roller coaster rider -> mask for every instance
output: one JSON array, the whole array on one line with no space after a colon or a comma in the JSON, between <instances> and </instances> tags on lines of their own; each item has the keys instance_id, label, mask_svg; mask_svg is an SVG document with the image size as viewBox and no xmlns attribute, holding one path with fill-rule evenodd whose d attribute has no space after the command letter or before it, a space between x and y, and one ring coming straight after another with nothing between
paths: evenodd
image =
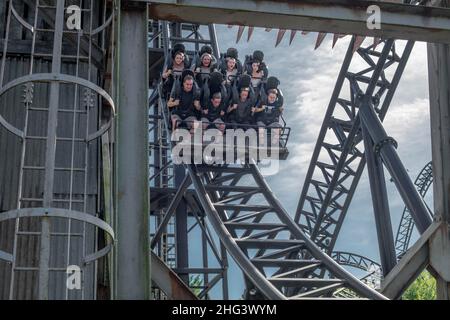
<instances>
[{"instance_id":1,"label":"roller coaster rider","mask_svg":"<svg viewBox=\"0 0 450 320\"><path fill-rule=\"evenodd\" d=\"M184 70L190 67L190 61L188 56L185 51L185 46L182 44L176 44L171 51L171 55L168 62L167 61L167 66L164 70L162 74L163 84L163 90L166 98L171 91L174 84L175 79L179 79L181 76Z\"/></svg>"},{"instance_id":2,"label":"roller coaster rider","mask_svg":"<svg viewBox=\"0 0 450 320\"><path fill-rule=\"evenodd\" d=\"M208 46L203 46L197 56L196 61L192 68L195 74L195 78L199 86L202 87L205 82L209 79L210 74L216 70L216 61L212 53L212 48Z\"/></svg>"},{"instance_id":3,"label":"roller coaster rider","mask_svg":"<svg viewBox=\"0 0 450 320\"><path fill-rule=\"evenodd\" d=\"M260 97L260 101L255 110L255 116L256 122L259 128L259 133L260 139L264 139L264 132L266 128L272 129L271 134L273 133L272 139L272 143L278 143L280 134L280 130L282 126L279 121L284 109L283 107L284 99L281 90L277 89L280 83L278 79L274 77L270 77L265 84L263 84Z\"/></svg>"},{"instance_id":4,"label":"roller coaster rider","mask_svg":"<svg viewBox=\"0 0 450 320\"><path fill-rule=\"evenodd\" d=\"M257 103L259 100L259 96L260 90L262 83L266 81L269 72L267 66L264 61L264 53L256 49L251 56L246 56L245 69L245 73L251 76L251 85L255 93L256 101Z\"/></svg>"},{"instance_id":5,"label":"roller coaster rider","mask_svg":"<svg viewBox=\"0 0 450 320\"><path fill-rule=\"evenodd\" d=\"M203 110L204 115L202 119L203 124L203 128L206 129L211 123L216 122L220 122L224 123L226 110L227 107L231 98L231 90L228 90L224 83L222 73L215 71L211 73L210 77L203 86L201 96L201 103ZM224 126L220 126L222 132L225 130Z\"/></svg>"},{"instance_id":6,"label":"roller coaster rider","mask_svg":"<svg viewBox=\"0 0 450 320\"><path fill-rule=\"evenodd\" d=\"M239 78L239 83L233 86L233 96L231 104L227 111L227 122L231 123L233 128L243 128L247 127L253 123L253 114L255 110L255 96L253 91L251 87L251 77L248 75L244 75Z\"/></svg>"},{"instance_id":7,"label":"roller coaster rider","mask_svg":"<svg viewBox=\"0 0 450 320\"><path fill-rule=\"evenodd\" d=\"M229 48L223 57L222 57L218 67L220 72L222 73L224 78L227 85L231 86L234 82L242 73L243 69L242 64L238 58L238 53L237 49L233 48Z\"/></svg>"},{"instance_id":8,"label":"roller coaster rider","mask_svg":"<svg viewBox=\"0 0 450 320\"><path fill-rule=\"evenodd\" d=\"M184 70L181 77L182 81L182 89L178 84L177 86L178 81L175 82L167 104L168 108L173 110L171 114L172 126L172 130L177 129L180 123L185 124L188 129L193 129L197 121L201 118L200 91L195 83L193 72L190 70Z\"/></svg>"},{"instance_id":9,"label":"roller coaster rider","mask_svg":"<svg viewBox=\"0 0 450 320\"><path fill-rule=\"evenodd\" d=\"M207 105L203 109L203 113L202 122L203 130L213 127L217 128L223 135L226 127L225 122L226 109L221 92L216 92L211 95L211 98Z\"/></svg>"}]
</instances>

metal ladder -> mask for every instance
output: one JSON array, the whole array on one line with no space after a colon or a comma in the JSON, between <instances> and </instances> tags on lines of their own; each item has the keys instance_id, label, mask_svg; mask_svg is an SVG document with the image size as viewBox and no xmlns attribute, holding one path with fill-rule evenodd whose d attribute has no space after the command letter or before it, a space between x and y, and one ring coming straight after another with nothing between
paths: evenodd
<instances>
[{"instance_id":1,"label":"metal ladder","mask_svg":"<svg viewBox=\"0 0 450 320\"><path fill-rule=\"evenodd\" d=\"M105 91L93 83L92 72L93 60L91 55L98 47L92 38L107 28L112 19L97 28L93 29L93 1L82 9L90 31L83 33L64 29L65 0L56 0L52 6L43 0L26 1L34 11L34 24L30 24L15 10L13 1L9 2L8 22L5 43L8 43L8 30L13 16L32 36L29 70L27 75L13 80L0 88L4 93L20 85L24 86L25 121L23 130L2 123L8 130L20 138L21 148L16 209L0 214L0 221L14 220L13 249L11 254L0 251L0 258L11 264L11 273L9 293L9 299L25 298L32 299L94 299L96 295L96 261L111 249L114 232L105 222L98 218L97 203L99 183L96 177L97 170L92 164L94 151L98 148L97 139L109 129L112 117L106 125L100 125L98 106L101 98L105 98L114 112L112 100ZM47 33L53 36L53 53L38 52L36 42L46 38ZM70 288L66 284L66 277L75 265L80 272L80 287ZM63 42L68 38L76 48L76 55L63 54ZM97 241L99 229L110 235L103 249L98 248ZM83 56L80 52L83 41L87 45L89 56ZM2 61L1 85L4 77L5 54ZM62 59L69 59L75 63L71 66L62 63ZM51 28L40 27L41 19ZM27 251L34 252L35 256L23 256ZM57 126L58 121L70 126ZM52 62L50 71L50 63L44 62L50 58ZM29 182L37 178L33 185ZM39 123L48 125L39 127Z\"/></svg>"}]
</instances>

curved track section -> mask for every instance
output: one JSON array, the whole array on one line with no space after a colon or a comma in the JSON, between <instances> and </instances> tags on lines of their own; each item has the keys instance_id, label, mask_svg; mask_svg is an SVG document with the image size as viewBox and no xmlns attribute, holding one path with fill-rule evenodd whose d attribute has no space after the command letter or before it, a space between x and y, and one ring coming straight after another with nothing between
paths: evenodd
<instances>
[{"instance_id":1,"label":"curved track section","mask_svg":"<svg viewBox=\"0 0 450 320\"><path fill-rule=\"evenodd\" d=\"M380 287L380 283L382 278L382 270L381 265L377 262L361 255L349 252L337 251L332 252L332 258L338 263L342 266L346 266L361 270L367 273L359 280L372 288L377 289ZM342 289L335 292L334 295L341 298L347 298L354 297L354 293L349 290Z\"/></svg>"},{"instance_id":2,"label":"curved track section","mask_svg":"<svg viewBox=\"0 0 450 320\"><path fill-rule=\"evenodd\" d=\"M381 265L377 262L366 257L354 253L339 251L334 251L332 254L332 258L338 263L342 266L348 266L359 269L365 271L371 272L375 269L381 269Z\"/></svg>"},{"instance_id":3,"label":"curved track section","mask_svg":"<svg viewBox=\"0 0 450 320\"><path fill-rule=\"evenodd\" d=\"M346 287L356 293L358 297L373 299L386 299L382 295L367 286L345 270L306 236L281 205L272 192L255 164L234 166L227 165L219 166L195 165L186 165L191 179L202 206L222 242L246 276L267 299L305 299L336 298L333 293ZM320 277L321 272L326 276Z\"/></svg>"},{"instance_id":4,"label":"curved track section","mask_svg":"<svg viewBox=\"0 0 450 320\"><path fill-rule=\"evenodd\" d=\"M395 242L395 248L397 257L399 260L408 249L412 234L415 224L409 210L405 207L403 211L402 215L398 229ZM419 193L424 198L433 182L432 162L430 161L421 171L417 177L414 183ZM432 214L431 210L429 214Z\"/></svg>"}]
</instances>

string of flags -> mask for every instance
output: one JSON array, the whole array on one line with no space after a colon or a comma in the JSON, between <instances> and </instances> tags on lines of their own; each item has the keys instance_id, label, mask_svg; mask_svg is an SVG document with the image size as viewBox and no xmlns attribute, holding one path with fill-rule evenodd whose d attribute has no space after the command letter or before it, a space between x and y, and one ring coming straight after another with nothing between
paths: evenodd
<instances>
[{"instance_id":1,"label":"string of flags","mask_svg":"<svg viewBox=\"0 0 450 320\"><path fill-rule=\"evenodd\" d=\"M328 34L323 32L318 32L314 50L318 49ZM356 36L353 51L354 52L360 48L366 38L365 36ZM279 29L277 34L275 46L276 47L280 44L285 35L288 30L284 29ZM246 26L238 26L237 37L236 44L240 41L244 33ZM348 35L342 34L333 34L332 48L334 48L338 40L347 36ZM299 30L290 30L289 46L291 45L295 37ZM249 42L253 34L255 27L248 27L247 42ZM374 37L374 49L381 42L381 38ZM302 31L300 35L306 35L311 32L306 31ZM270 32L274 29L270 28L265 28L265 32ZM233 25L228 25L228 28L233 28Z\"/></svg>"}]
</instances>

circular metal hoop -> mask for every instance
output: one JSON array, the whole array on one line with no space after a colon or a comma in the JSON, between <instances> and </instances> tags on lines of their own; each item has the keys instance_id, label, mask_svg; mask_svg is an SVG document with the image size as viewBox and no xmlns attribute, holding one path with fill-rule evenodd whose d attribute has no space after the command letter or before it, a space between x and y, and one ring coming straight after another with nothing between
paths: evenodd
<instances>
[{"instance_id":1,"label":"circular metal hoop","mask_svg":"<svg viewBox=\"0 0 450 320\"><path fill-rule=\"evenodd\" d=\"M110 25L113 19L113 14L111 14L107 20L106 19L105 23L93 30L90 35L91 37L101 32Z\"/></svg>"},{"instance_id":2,"label":"circular metal hoop","mask_svg":"<svg viewBox=\"0 0 450 320\"><path fill-rule=\"evenodd\" d=\"M51 217L71 219L88 223L105 231L109 235L106 246L99 250L83 257L83 263L88 264L100 258L109 253L112 248L114 242L115 236L113 229L104 221L92 215L78 211L56 208L25 208L23 209L19 209L13 210L0 214L0 222L15 219L34 217ZM13 259L13 255L4 251L0 251L0 260L3 260L12 263Z\"/></svg>"},{"instance_id":3,"label":"circular metal hoop","mask_svg":"<svg viewBox=\"0 0 450 320\"><path fill-rule=\"evenodd\" d=\"M34 27L23 19L19 14L14 7L14 2L12 1L10 1L11 10L14 16L19 23L27 29L34 33Z\"/></svg>"},{"instance_id":4,"label":"circular metal hoop","mask_svg":"<svg viewBox=\"0 0 450 320\"><path fill-rule=\"evenodd\" d=\"M107 101L109 106L111 109L111 115L107 122L100 127L100 129L86 137L86 142L89 142L101 136L111 127L113 119L115 115L115 106L112 98L105 90L91 82L81 78L64 74L48 73L42 73L38 74L28 75L15 79L4 86L0 89L0 97L9 90L20 85L31 82L55 82L76 84L90 89L100 95ZM23 131L15 127L8 122L0 114L0 124L9 131L24 140L25 135Z\"/></svg>"},{"instance_id":5,"label":"circular metal hoop","mask_svg":"<svg viewBox=\"0 0 450 320\"><path fill-rule=\"evenodd\" d=\"M34 26L30 24L22 17L20 15L17 11L14 6L14 2L12 1L10 2L11 10L12 14L21 25L33 33L35 32ZM110 25L113 19L113 14L111 14L105 22L101 25L89 33L85 33L92 37L103 31L105 29Z\"/></svg>"}]
</instances>

